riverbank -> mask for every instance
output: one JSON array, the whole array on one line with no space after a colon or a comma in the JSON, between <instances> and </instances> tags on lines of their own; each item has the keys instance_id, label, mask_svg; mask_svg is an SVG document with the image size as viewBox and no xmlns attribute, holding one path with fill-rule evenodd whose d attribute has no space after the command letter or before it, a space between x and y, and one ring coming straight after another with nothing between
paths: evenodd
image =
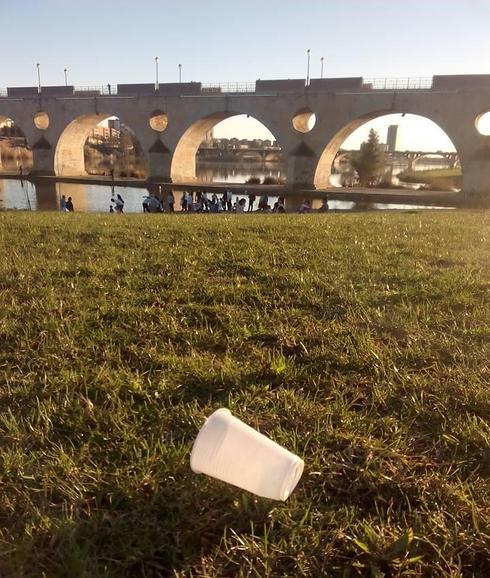
<instances>
[{"instance_id":1,"label":"riverbank","mask_svg":"<svg viewBox=\"0 0 490 578\"><path fill-rule=\"evenodd\" d=\"M296 198L299 203L302 198L310 199L326 197L331 200L348 201L358 203L373 203L419 205L455 207L490 207L490 196L486 199L470 199L462 193L442 191L435 191L404 189L367 189L351 188L299 189L292 190L282 185L256 185L232 183L169 183L158 179L150 181L133 178L116 178L97 176L71 177L43 176L27 177L12 173L5 173L0 176L5 179L26 180L35 183L60 183L110 185L146 189L165 192L170 190L191 191L205 190L211 193L221 194L226 190L230 190L235 194L245 195L251 191L257 194L266 193L270 195L279 195L288 198Z\"/></svg>"},{"instance_id":2,"label":"riverbank","mask_svg":"<svg viewBox=\"0 0 490 578\"><path fill-rule=\"evenodd\" d=\"M487 577L490 573L488 510L489 497L488 360L489 213L449 210L445 212L302 215L198 216L179 220L166 215L112 215L0 213L0 341L1 374L0 465L1 569L5 576L175 577L210 576L332 577L381 575L390 576ZM238 416L304 458L307 467L294 494L284 504L258 498L189 470L190 446L206 416L223 405Z\"/></svg>"},{"instance_id":3,"label":"riverbank","mask_svg":"<svg viewBox=\"0 0 490 578\"><path fill-rule=\"evenodd\" d=\"M406 170L397 175L400 180L407 183L421 183L435 190L439 189L449 191L456 189L461 189L462 185L462 171L460 167L453 168L445 168L418 170Z\"/></svg>"}]
</instances>

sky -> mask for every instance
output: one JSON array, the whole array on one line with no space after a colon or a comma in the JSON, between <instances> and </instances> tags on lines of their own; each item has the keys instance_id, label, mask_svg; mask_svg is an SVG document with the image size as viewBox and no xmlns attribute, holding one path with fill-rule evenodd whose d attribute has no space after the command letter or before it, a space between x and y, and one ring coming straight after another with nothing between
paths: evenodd
<instances>
[{"instance_id":1,"label":"sky","mask_svg":"<svg viewBox=\"0 0 490 578\"><path fill-rule=\"evenodd\" d=\"M490 0L183 0L177 1L159 0L0 0L0 20L3 24L0 39L0 89L9 86L31 86L37 84L36 63L40 63L42 84L63 84L65 67L69 83L78 86L92 86L122 83L155 82L155 56L159 57L159 82L178 81L178 63L182 64L182 81L221 82L253 82L259 78L302 78L306 77L307 49L311 50L310 76L320 77L320 57L324 57L324 76L403 77L429 77L435 74L490 74ZM231 119L216 129L216 136L267 137L269 131L240 119ZM421 130L419 124L416 129L400 128L400 139L412 144L414 136ZM439 145L434 149L449 150L443 138L441 142L426 128ZM380 134L387 129L381 122Z\"/></svg>"}]
</instances>

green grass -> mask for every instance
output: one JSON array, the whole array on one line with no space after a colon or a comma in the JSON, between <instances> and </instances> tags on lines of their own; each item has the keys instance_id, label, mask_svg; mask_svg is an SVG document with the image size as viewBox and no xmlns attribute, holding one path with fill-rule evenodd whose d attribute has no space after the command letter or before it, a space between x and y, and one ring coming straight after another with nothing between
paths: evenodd
<instances>
[{"instance_id":1,"label":"green grass","mask_svg":"<svg viewBox=\"0 0 490 578\"><path fill-rule=\"evenodd\" d=\"M413 212L276 216L133 216L0 213L0 576L5 577L325 577L490 577L489 483L490 459L488 330L489 214L484 212ZM286 503L270 502L190 471L189 449L206 416L222 405L305 459L306 468L298 487Z\"/></svg>"}]
</instances>

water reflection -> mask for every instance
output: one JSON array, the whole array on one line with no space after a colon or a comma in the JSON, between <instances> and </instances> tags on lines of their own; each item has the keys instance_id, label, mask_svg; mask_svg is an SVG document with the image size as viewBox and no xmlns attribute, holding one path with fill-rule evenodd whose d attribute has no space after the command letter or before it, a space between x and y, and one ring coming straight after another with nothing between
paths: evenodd
<instances>
[{"instance_id":1,"label":"water reflection","mask_svg":"<svg viewBox=\"0 0 490 578\"><path fill-rule=\"evenodd\" d=\"M273 162L256 163L252 164L248 163L237 164L215 163L207 163L199 162L196 167L196 174L198 181L206 183L218 183L223 182L243 184L250 178L259 178L262 182L264 178L271 178L279 182L285 179L285 174L280 164Z\"/></svg>"}]
</instances>

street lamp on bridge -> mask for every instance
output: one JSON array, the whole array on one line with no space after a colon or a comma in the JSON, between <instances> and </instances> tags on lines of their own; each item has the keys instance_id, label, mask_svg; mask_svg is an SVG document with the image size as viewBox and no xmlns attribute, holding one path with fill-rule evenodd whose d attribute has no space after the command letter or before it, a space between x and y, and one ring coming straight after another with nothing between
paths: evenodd
<instances>
[{"instance_id":1,"label":"street lamp on bridge","mask_svg":"<svg viewBox=\"0 0 490 578\"><path fill-rule=\"evenodd\" d=\"M181 83L182 77L182 64L178 64L179 74L179 83Z\"/></svg>"},{"instance_id":2,"label":"street lamp on bridge","mask_svg":"<svg viewBox=\"0 0 490 578\"><path fill-rule=\"evenodd\" d=\"M306 86L309 86L310 80L309 76L310 66L310 49L307 49L307 71L306 82Z\"/></svg>"},{"instance_id":3,"label":"street lamp on bridge","mask_svg":"<svg viewBox=\"0 0 490 578\"><path fill-rule=\"evenodd\" d=\"M37 69L38 81L38 93L41 93L41 85L40 68L40 63L37 63L36 65Z\"/></svg>"},{"instance_id":4,"label":"street lamp on bridge","mask_svg":"<svg viewBox=\"0 0 490 578\"><path fill-rule=\"evenodd\" d=\"M65 67L64 72L65 86L68 86L67 79L67 73L68 69L66 68Z\"/></svg>"},{"instance_id":5,"label":"street lamp on bridge","mask_svg":"<svg viewBox=\"0 0 490 578\"><path fill-rule=\"evenodd\" d=\"M321 62L321 74L320 78L324 79L323 78L323 71L324 61L324 57L322 56L320 60Z\"/></svg>"},{"instance_id":6,"label":"street lamp on bridge","mask_svg":"<svg viewBox=\"0 0 490 578\"><path fill-rule=\"evenodd\" d=\"M159 70L158 68L159 62L159 58L157 55L155 58L155 71L156 75L155 84L155 90L158 90L159 88L159 83L158 74Z\"/></svg>"}]
</instances>

